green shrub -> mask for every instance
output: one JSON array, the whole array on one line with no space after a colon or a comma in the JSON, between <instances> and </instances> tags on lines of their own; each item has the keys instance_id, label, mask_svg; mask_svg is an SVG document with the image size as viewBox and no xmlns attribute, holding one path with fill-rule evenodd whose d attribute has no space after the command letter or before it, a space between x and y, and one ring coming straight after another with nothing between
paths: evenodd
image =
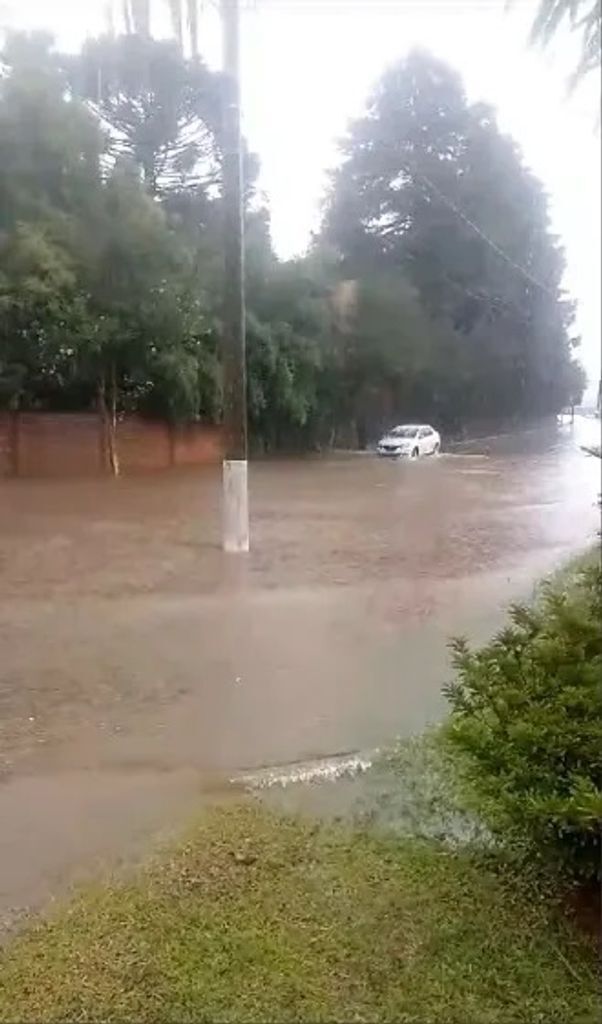
<instances>
[{"instance_id":1,"label":"green shrub","mask_svg":"<svg viewBox=\"0 0 602 1024\"><path fill-rule=\"evenodd\" d=\"M471 651L463 639L451 643L457 680L446 688L452 714L445 728L446 741L462 755L463 774L474 804L489 827L507 841L561 867L567 873L587 882L600 877L602 802L602 573L599 566L581 572L568 588L547 587L537 607L513 606L510 625L482 650Z\"/></svg>"}]
</instances>

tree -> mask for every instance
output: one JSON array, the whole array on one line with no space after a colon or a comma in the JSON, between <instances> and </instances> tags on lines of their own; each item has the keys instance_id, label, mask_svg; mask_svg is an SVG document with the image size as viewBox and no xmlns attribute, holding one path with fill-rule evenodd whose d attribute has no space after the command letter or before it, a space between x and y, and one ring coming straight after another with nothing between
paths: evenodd
<instances>
[{"instance_id":1,"label":"tree","mask_svg":"<svg viewBox=\"0 0 602 1024\"><path fill-rule=\"evenodd\" d=\"M515 143L499 133L493 111L483 104L467 105L459 75L426 53L415 51L385 74L369 104L367 116L353 123L343 146L344 162L335 176L324 228L325 238L341 252L346 275L360 279L377 271L413 285L422 308L448 337L451 329L456 344L447 346L446 370L453 394L455 378L462 382L464 417L555 412L565 401L565 368L571 364L571 343L568 333L574 310L561 291L564 255L550 230L546 199L540 184L523 165ZM424 411L451 404L434 381L440 375L439 356L433 349L432 384Z\"/></svg>"},{"instance_id":2,"label":"tree","mask_svg":"<svg viewBox=\"0 0 602 1024\"><path fill-rule=\"evenodd\" d=\"M79 225L73 241L78 258L81 283L86 295L92 323L92 328L81 361L82 373L93 376L97 384L98 405L104 425L109 462L114 474L119 471L116 437L117 414L120 397L138 379L145 379L153 359L164 343L174 344L180 326L173 315L166 318L169 331L165 332L166 306L172 314L170 293L179 269L175 241L167 226L163 212L142 189L133 169L126 164L117 164L102 186L99 203L93 206Z\"/></svg>"},{"instance_id":3,"label":"tree","mask_svg":"<svg viewBox=\"0 0 602 1024\"><path fill-rule=\"evenodd\" d=\"M198 55L199 39L198 41L199 0L163 0L162 6L167 8L170 16L172 30L181 48L188 47L193 57ZM148 37L150 36L152 7L151 0L124 0L120 7L126 32ZM113 22L113 13L110 7L110 21Z\"/></svg>"},{"instance_id":4,"label":"tree","mask_svg":"<svg viewBox=\"0 0 602 1024\"><path fill-rule=\"evenodd\" d=\"M446 333L423 312L416 289L392 271L365 272L361 278L353 282L345 318L331 338L324 359L331 386L329 400L333 437L361 448L398 418L401 410L408 419L423 416L426 405L433 409L437 398L436 385L432 372L436 352L442 354Z\"/></svg>"},{"instance_id":5,"label":"tree","mask_svg":"<svg viewBox=\"0 0 602 1024\"><path fill-rule=\"evenodd\" d=\"M24 35L16 34L8 37L2 56L2 75L0 79L0 228L7 231L20 220L43 219L65 223L71 218L76 218L100 185L100 162L105 146L105 140L94 117L80 104L66 103L67 81L57 56L51 48L51 39L43 34Z\"/></svg>"},{"instance_id":6,"label":"tree","mask_svg":"<svg viewBox=\"0 0 602 1024\"><path fill-rule=\"evenodd\" d=\"M602 48L602 6L599 0L540 0L538 10L531 29L531 41L546 47L554 37L562 24L568 20L573 30L582 32L581 56L571 80L573 86L590 72L600 67Z\"/></svg>"},{"instance_id":7,"label":"tree","mask_svg":"<svg viewBox=\"0 0 602 1024\"><path fill-rule=\"evenodd\" d=\"M6 236L2 250L2 267L0 271L0 402L12 409L35 406L40 400L48 400L58 393L66 396L73 385L76 356L86 318L85 304L77 291L76 273L66 251L54 242L43 226L22 223Z\"/></svg>"},{"instance_id":8,"label":"tree","mask_svg":"<svg viewBox=\"0 0 602 1024\"><path fill-rule=\"evenodd\" d=\"M125 157L108 163L100 122L77 99L67 96L64 62L53 54L46 39L12 40L5 54L5 73L0 86L0 195L3 200L3 243L0 268L0 387L6 404L44 404L60 393L67 406L75 395L83 407L95 401L102 418L109 463L114 474L120 469L116 444L116 425L119 408L157 408L173 418L197 416L202 403L214 413L217 382L213 315L202 302L192 248L143 185L135 163Z\"/></svg>"},{"instance_id":9,"label":"tree","mask_svg":"<svg viewBox=\"0 0 602 1024\"><path fill-rule=\"evenodd\" d=\"M107 132L109 152L116 158L126 156L141 168L146 186L151 193L159 195L186 190L205 194L220 181L219 129L221 116L221 75L209 71L201 59L185 60L176 42L152 40L147 34L115 36L108 35L85 43L81 53L67 60L69 79L74 90L99 117Z\"/></svg>"},{"instance_id":10,"label":"tree","mask_svg":"<svg viewBox=\"0 0 602 1024\"><path fill-rule=\"evenodd\" d=\"M323 284L314 277L305 260L279 264L266 248L259 221L247 235L247 246L252 270L249 282L249 315L247 327L249 416L252 431L264 450L313 447L317 442L317 419L319 412L319 386L325 358L325 340L328 332L329 316L326 294Z\"/></svg>"},{"instance_id":11,"label":"tree","mask_svg":"<svg viewBox=\"0 0 602 1024\"><path fill-rule=\"evenodd\" d=\"M73 385L75 359L86 320L86 302L78 281L77 264L70 247L79 217L100 196L101 180L99 166L104 142L92 117L83 109L65 101L65 82L45 35L17 36L9 37L3 56L3 73L0 83L0 327L1 396L12 408L47 401L60 392L67 398Z\"/></svg>"}]
</instances>

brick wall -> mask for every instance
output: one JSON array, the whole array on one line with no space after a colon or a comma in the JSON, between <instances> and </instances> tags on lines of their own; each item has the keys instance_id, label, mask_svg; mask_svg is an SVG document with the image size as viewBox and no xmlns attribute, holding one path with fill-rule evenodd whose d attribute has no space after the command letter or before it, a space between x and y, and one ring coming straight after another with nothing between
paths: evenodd
<instances>
[{"instance_id":1,"label":"brick wall","mask_svg":"<svg viewBox=\"0 0 602 1024\"><path fill-rule=\"evenodd\" d=\"M17 475L28 477L51 476L75 476L100 473L102 469L102 452L98 416L85 414L21 413L16 418L16 449L15 464Z\"/></svg>"},{"instance_id":2,"label":"brick wall","mask_svg":"<svg viewBox=\"0 0 602 1024\"><path fill-rule=\"evenodd\" d=\"M220 462L223 456L223 443L222 432L220 428L207 426L200 429L194 424L175 428L172 432L173 454L173 461L175 465L193 465Z\"/></svg>"},{"instance_id":3,"label":"brick wall","mask_svg":"<svg viewBox=\"0 0 602 1024\"><path fill-rule=\"evenodd\" d=\"M0 412L0 476L79 476L103 474L108 471L99 416L93 413L17 413ZM117 444L121 470L126 473L166 469L171 466L206 464L220 462L222 455L220 428L196 424L175 428L162 421L151 421L132 416L119 421L117 429Z\"/></svg>"},{"instance_id":4,"label":"brick wall","mask_svg":"<svg viewBox=\"0 0 602 1024\"><path fill-rule=\"evenodd\" d=\"M117 428L117 449L121 471L126 473L131 471L164 469L172 465L170 431L166 423L158 421L149 421L133 417L130 417L119 422Z\"/></svg>"},{"instance_id":5,"label":"brick wall","mask_svg":"<svg viewBox=\"0 0 602 1024\"><path fill-rule=\"evenodd\" d=\"M12 432L11 413L0 411L0 477L9 475L13 472L12 463Z\"/></svg>"}]
</instances>

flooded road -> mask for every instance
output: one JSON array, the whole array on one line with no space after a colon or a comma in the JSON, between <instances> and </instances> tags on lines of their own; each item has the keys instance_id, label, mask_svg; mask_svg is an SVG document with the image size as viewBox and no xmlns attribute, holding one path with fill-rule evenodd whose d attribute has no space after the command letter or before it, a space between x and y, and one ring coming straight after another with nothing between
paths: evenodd
<instances>
[{"instance_id":1,"label":"flooded road","mask_svg":"<svg viewBox=\"0 0 602 1024\"><path fill-rule=\"evenodd\" d=\"M368 455L257 463L251 467L252 553L248 557L224 556L219 548L219 476L208 470L114 481L0 481L0 915L45 897L95 857L114 857L158 828L179 821L209 782L249 769L367 748L421 728L445 713L440 687L449 676L446 641L457 632L481 641L500 625L508 601L531 595L535 581L594 540L598 519L599 462L580 453L577 442L600 427L585 420L574 428L541 430L467 446L451 454L414 463L387 462Z\"/></svg>"}]
</instances>

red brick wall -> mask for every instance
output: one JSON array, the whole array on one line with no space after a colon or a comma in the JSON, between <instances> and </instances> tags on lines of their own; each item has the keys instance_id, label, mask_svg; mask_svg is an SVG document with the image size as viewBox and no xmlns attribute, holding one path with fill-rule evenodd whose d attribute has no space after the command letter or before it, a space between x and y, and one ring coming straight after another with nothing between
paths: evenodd
<instances>
[{"instance_id":1,"label":"red brick wall","mask_svg":"<svg viewBox=\"0 0 602 1024\"><path fill-rule=\"evenodd\" d=\"M220 462L223 455L223 440L220 428L208 426L199 428L197 424L174 428L172 436L174 465L193 465Z\"/></svg>"},{"instance_id":2,"label":"red brick wall","mask_svg":"<svg viewBox=\"0 0 602 1024\"><path fill-rule=\"evenodd\" d=\"M101 441L98 416L88 414L20 413L17 418L16 441L17 453L15 461L19 476L33 477L44 476L74 476L101 473Z\"/></svg>"},{"instance_id":3,"label":"red brick wall","mask_svg":"<svg viewBox=\"0 0 602 1024\"><path fill-rule=\"evenodd\" d=\"M12 474L12 446L11 413L0 411L0 477Z\"/></svg>"},{"instance_id":4,"label":"red brick wall","mask_svg":"<svg viewBox=\"0 0 602 1024\"><path fill-rule=\"evenodd\" d=\"M172 465L171 454L170 429L166 423L158 421L148 421L130 416L117 424L117 449L121 471L126 473L130 471L163 469Z\"/></svg>"},{"instance_id":5,"label":"red brick wall","mask_svg":"<svg viewBox=\"0 0 602 1024\"><path fill-rule=\"evenodd\" d=\"M45 413L0 413L0 477L13 475L24 476L79 476L100 474L108 471L106 458L103 453L101 424L97 414ZM124 473L164 469L170 466L217 463L222 456L220 428L197 424L176 428L160 421L150 421L135 417L126 417L117 426L117 445L121 469Z\"/></svg>"}]
</instances>

